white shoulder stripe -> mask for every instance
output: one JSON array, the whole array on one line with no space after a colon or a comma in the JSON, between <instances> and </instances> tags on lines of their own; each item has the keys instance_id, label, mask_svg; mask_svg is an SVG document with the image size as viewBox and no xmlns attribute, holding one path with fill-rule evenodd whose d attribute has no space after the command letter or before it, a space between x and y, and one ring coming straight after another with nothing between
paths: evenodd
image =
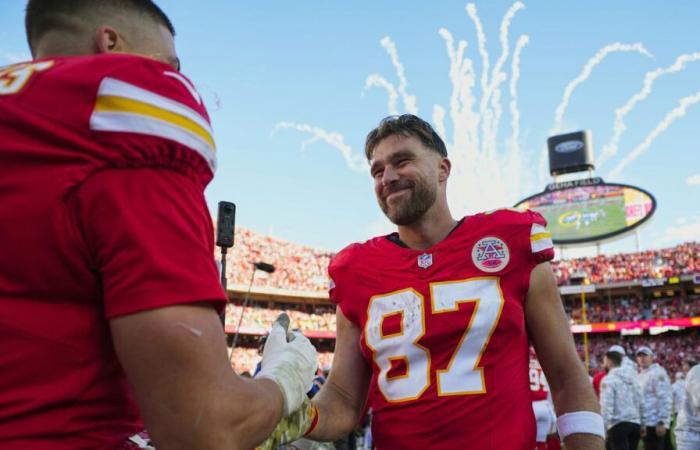
<instances>
[{"instance_id":1,"label":"white shoulder stripe","mask_svg":"<svg viewBox=\"0 0 700 450\"><path fill-rule=\"evenodd\" d=\"M108 77L103 79L98 90L98 96L114 96L126 98L150 104L163 109L188 118L202 127L211 135L214 134L208 122L197 112L185 105L172 99L168 98L126 82Z\"/></svg>"},{"instance_id":2,"label":"white shoulder stripe","mask_svg":"<svg viewBox=\"0 0 700 450\"><path fill-rule=\"evenodd\" d=\"M543 226L539 224L535 223L532 224L531 232L531 236L541 233L548 233L548 230Z\"/></svg>"},{"instance_id":3,"label":"white shoulder stripe","mask_svg":"<svg viewBox=\"0 0 700 450\"><path fill-rule=\"evenodd\" d=\"M553 248L553 241L549 238L544 238L546 239L541 239L536 241L532 241L531 244L532 253L537 253L541 251Z\"/></svg>"},{"instance_id":4,"label":"white shoulder stripe","mask_svg":"<svg viewBox=\"0 0 700 450\"><path fill-rule=\"evenodd\" d=\"M204 158L213 173L215 172L217 163L215 154L208 143L198 135L166 121L162 121L151 117L124 112L100 111L93 113L90 119L90 127L94 130L139 133L161 137L175 141L195 151Z\"/></svg>"},{"instance_id":5,"label":"white shoulder stripe","mask_svg":"<svg viewBox=\"0 0 700 450\"><path fill-rule=\"evenodd\" d=\"M193 97L198 104L202 105L203 102L201 97L193 85L184 77L180 74L176 72L168 71L164 71L163 75L171 77L177 80L184 85Z\"/></svg>"}]
</instances>

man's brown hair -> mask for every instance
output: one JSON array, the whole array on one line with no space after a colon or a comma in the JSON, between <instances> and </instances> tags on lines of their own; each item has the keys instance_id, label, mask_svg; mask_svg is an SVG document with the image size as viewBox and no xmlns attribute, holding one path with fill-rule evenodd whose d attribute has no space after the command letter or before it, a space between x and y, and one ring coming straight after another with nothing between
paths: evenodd
<instances>
[{"instance_id":1,"label":"man's brown hair","mask_svg":"<svg viewBox=\"0 0 700 450\"><path fill-rule=\"evenodd\" d=\"M622 360L622 356L620 353L613 351L608 351L605 356L612 362L614 366L618 367L621 366Z\"/></svg>"},{"instance_id":2,"label":"man's brown hair","mask_svg":"<svg viewBox=\"0 0 700 450\"><path fill-rule=\"evenodd\" d=\"M436 152L442 156L447 158L447 150L444 142L434 130L429 123L414 115L410 114L405 114L397 116L388 116L381 120L378 126L369 133L366 139L365 148L365 154L368 161L371 160L374 151L379 142L388 137L394 135L399 135L407 137L414 137L421 141L424 146Z\"/></svg>"},{"instance_id":3,"label":"man's brown hair","mask_svg":"<svg viewBox=\"0 0 700 450\"><path fill-rule=\"evenodd\" d=\"M74 22L71 18L84 16L90 14L107 15L111 12L117 11L134 12L145 16L167 28L174 37L175 31L169 17L151 0L29 0L26 7L25 24L27 38L30 49L34 52L35 42L48 32L58 29L72 29Z\"/></svg>"}]
</instances>

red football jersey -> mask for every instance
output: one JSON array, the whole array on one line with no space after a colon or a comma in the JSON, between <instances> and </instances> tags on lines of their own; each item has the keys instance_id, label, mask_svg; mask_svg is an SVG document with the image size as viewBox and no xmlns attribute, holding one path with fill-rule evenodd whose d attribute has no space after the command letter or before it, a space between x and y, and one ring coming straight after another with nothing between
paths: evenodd
<instances>
[{"instance_id":1,"label":"red football jersey","mask_svg":"<svg viewBox=\"0 0 700 450\"><path fill-rule=\"evenodd\" d=\"M608 373L604 370L599 371L595 376L593 376L592 382L594 389L595 392L598 397L600 397L600 387L603 379L606 375Z\"/></svg>"},{"instance_id":2,"label":"red football jersey","mask_svg":"<svg viewBox=\"0 0 700 450\"><path fill-rule=\"evenodd\" d=\"M147 58L128 55L51 58L0 68L0 275L0 449L34 449L115 448L144 427L112 345L107 319L163 306L204 301L223 305L225 298L213 257L212 225L202 192L214 173L214 146L206 112L192 84L169 66Z\"/></svg>"},{"instance_id":3,"label":"red football jersey","mask_svg":"<svg viewBox=\"0 0 700 450\"><path fill-rule=\"evenodd\" d=\"M545 375L534 351L531 348L530 352L529 369L529 376L532 401L536 401L547 400L549 393L549 387Z\"/></svg>"},{"instance_id":4,"label":"red football jersey","mask_svg":"<svg viewBox=\"0 0 700 450\"><path fill-rule=\"evenodd\" d=\"M377 449L420 449L531 450L535 444L535 431L528 375L528 338L524 317L524 304L531 272L536 265L553 257L553 245L543 217L531 211L499 210L466 217L448 237L428 250L420 251L402 247L385 236L349 246L339 253L330 264L331 299L338 304L345 316L362 330L360 344L362 353L372 367L372 378L368 403L373 409L373 437Z\"/></svg>"}]
</instances>

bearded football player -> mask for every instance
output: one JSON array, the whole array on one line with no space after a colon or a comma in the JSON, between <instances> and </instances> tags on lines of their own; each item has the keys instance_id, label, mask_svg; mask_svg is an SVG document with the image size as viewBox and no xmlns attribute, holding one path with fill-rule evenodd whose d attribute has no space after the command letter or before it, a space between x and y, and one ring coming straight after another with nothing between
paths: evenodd
<instances>
[{"instance_id":1,"label":"bearded football player","mask_svg":"<svg viewBox=\"0 0 700 450\"><path fill-rule=\"evenodd\" d=\"M528 340L532 341L551 388L559 432L569 450L603 449L604 430L596 398L575 348L549 261L554 257L552 240L543 217L536 212L504 209L454 219L448 208L446 188L452 167L443 141L428 123L413 115L386 117L367 137L365 150L379 207L397 227L397 232L345 247L330 263L330 299L338 305L336 352L328 381L314 399L300 410L291 429L317 440L331 440L352 430L366 406L373 410L372 433L377 450L422 449L532 450L535 446L535 427L529 381ZM277 445L276 439L293 437L283 421L266 445Z\"/></svg>"}]
</instances>

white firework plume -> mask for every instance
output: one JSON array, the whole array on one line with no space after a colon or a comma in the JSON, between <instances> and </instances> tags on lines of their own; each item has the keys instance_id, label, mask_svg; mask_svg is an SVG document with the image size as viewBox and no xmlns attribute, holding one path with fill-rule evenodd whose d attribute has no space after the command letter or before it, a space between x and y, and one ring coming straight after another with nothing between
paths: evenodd
<instances>
[{"instance_id":1,"label":"white firework plume","mask_svg":"<svg viewBox=\"0 0 700 450\"><path fill-rule=\"evenodd\" d=\"M431 118L435 129L445 140L452 163L452 172L448 189L448 197L451 208L458 215L510 205L525 195L541 189L546 180L546 150L524 148L520 141L521 117L518 101L518 88L522 53L531 40L524 34L519 35L512 52L509 32L516 14L526 6L517 0L502 17L499 32L500 52L492 68L485 31L474 4L466 4L466 12L475 30L477 62L467 56L468 42L463 39L456 40L453 33L444 27L437 32L444 41L449 65L448 77L451 89L447 104L433 103ZM418 98L409 92L407 70L401 61L396 43L388 36L379 40L393 64L395 80L373 72L367 77L363 93L372 88L379 88L387 94L387 110L389 114L409 113L418 114ZM616 42L602 47L585 63L578 74L565 85L561 101L555 109L551 134L561 132L568 106L577 88L589 80L595 69L608 57L616 53L634 53L653 58L652 54L640 43L627 44ZM341 134L330 132L316 126L283 121L276 128L291 128L312 135L302 146L322 141L339 151L350 169L366 171L367 165L361 152L354 151ZM615 136L604 158L615 155L625 115L650 94L653 81L661 75L679 72L687 63L700 58L700 54L681 55L674 65L647 74L643 89L616 112ZM686 110L700 100L700 93L685 98L649 133L644 141L626 155L609 174L618 177L624 168L650 147L655 138L685 114ZM531 172L539 152L539 178L524 176ZM509 121L502 123L505 110L509 116ZM505 82L509 88L501 92Z\"/></svg>"}]
</instances>

